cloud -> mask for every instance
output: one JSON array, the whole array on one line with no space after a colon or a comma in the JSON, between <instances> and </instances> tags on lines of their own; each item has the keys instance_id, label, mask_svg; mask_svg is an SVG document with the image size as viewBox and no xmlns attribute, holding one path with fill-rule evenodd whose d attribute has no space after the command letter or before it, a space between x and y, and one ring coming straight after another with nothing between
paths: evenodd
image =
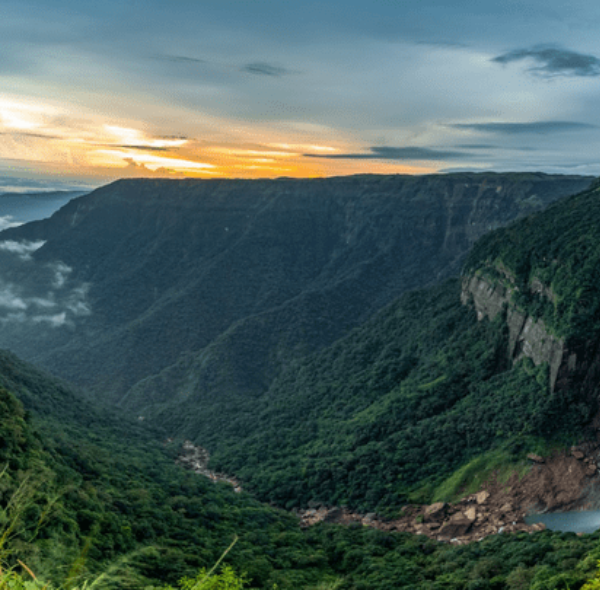
<instances>
[{"instance_id":1,"label":"cloud","mask_svg":"<svg viewBox=\"0 0 600 590\"><path fill-rule=\"evenodd\" d=\"M564 49L558 46L547 45L549 46L535 46L531 48L518 49L498 56L490 60L496 63L505 64L525 60L535 62L533 66L529 67L528 71L534 74L545 77L567 76L578 77L589 77L600 76L600 59L590 54L584 54Z\"/></svg>"},{"instance_id":2,"label":"cloud","mask_svg":"<svg viewBox=\"0 0 600 590\"><path fill-rule=\"evenodd\" d=\"M67 316L65 312L53 315L40 315L32 317L32 321L35 323L41 323L45 322L49 324L53 327L61 326L67 323Z\"/></svg>"},{"instance_id":3,"label":"cloud","mask_svg":"<svg viewBox=\"0 0 600 590\"><path fill-rule=\"evenodd\" d=\"M0 135L4 136L21 137L29 137L46 140L57 140L64 139L63 137L56 135L17 131L12 132L0 132Z\"/></svg>"},{"instance_id":4,"label":"cloud","mask_svg":"<svg viewBox=\"0 0 600 590\"><path fill-rule=\"evenodd\" d=\"M239 69L243 72L261 76L279 77L293 73L285 68L264 62L253 62L244 65Z\"/></svg>"},{"instance_id":5,"label":"cloud","mask_svg":"<svg viewBox=\"0 0 600 590\"><path fill-rule=\"evenodd\" d=\"M53 180L48 181L44 180L37 180L29 178L6 176L0 176L0 189L2 192L19 193L35 193L60 191L93 190L97 186L89 184L83 184L79 182L57 182Z\"/></svg>"},{"instance_id":6,"label":"cloud","mask_svg":"<svg viewBox=\"0 0 600 590\"><path fill-rule=\"evenodd\" d=\"M139 177L143 178L154 177L186 178L183 173L161 167L152 170L141 163L137 163L130 158L123 160L127 163L126 167L122 169L122 176L131 177Z\"/></svg>"},{"instance_id":7,"label":"cloud","mask_svg":"<svg viewBox=\"0 0 600 590\"><path fill-rule=\"evenodd\" d=\"M584 123L568 121L537 121L539 122L519 123L497 122L480 123L456 124L449 125L454 128L505 135L523 135L527 134L544 135L555 133L578 131L583 131L597 128L595 125Z\"/></svg>"},{"instance_id":8,"label":"cloud","mask_svg":"<svg viewBox=\"0 0 600 590\"><path fill-rule=\"evenodd\" d=\"M31 260L31 253L37 250L45 244L45 241L25 241L19 242L12 240L6 240L1 242L0 243L0 250L1 250L17 254L22 260Z\"/></svg>"},{"instance_id":9,"label":"cloud","mask_svg":"<svg viewBox=\"0 0 600 590\"><path fill-rule=\"evenodd\" d=\"M87 296L89 289L89 285L87 283L72 289L66 301L66 308L75 316L85 316L91 314L91 310L87 302Z\"/></svg>"},{"instance_id":10,"label":"cloud","mask_svg":"<svg viewBox=\"0 0 600 590\"><path fill-rule=\"evenodd\" d=\"M26 302L14 292L14 287L10 284L0 288L0 308L4 308L14 310L25 310L29 307Z\"/></svg>"},{"instance_id":11,"label":"cloud","mask_svg":"<svg viewBox=\"0 0 600 590\"><path fill-rule=\"evenodd\" d=\"M194 66L204 66L206 71L221 72L230 72L236 70L240 72L259 76L280 77L294 73L286 68L270 63L262 61L250 62L239 66L232 63L213 61L182 55L172 55L167 54L154 56L156 60L185 65Z\"/></svg>"},{"instance_id":12,"label":"cloud","mask_svg":"<svg viewBox=\"0 0 600 590\"><path fill-rule=\"evenodd\" d=\"M99 153L119 159L129 164L133 163L137 165L141 164L146 168L155 171L159 168L164 168L168 170L183 171L202 171L206 174L219 174L209 170L217 167L213 164L183 159L167 157L143 153L136 153L118 150L98 150Z\"/></svg>"},{"instance_id":13,"label":"cloud","mask_svg":"<svg viewBox=\"0 0 600 590\"><path fill-rule=\"evenodd\" d=\"M202 59L188 56L178 55L173 55L165 54L163 55L158 55L154 56L154 59L171 62L178 63L194 65L201 65L209 63Z\"/></svg>"},{"instance_id":14,"label":"cloud","mask_svg":"<svg viewBox=\"0 0 600 590\"><path fill-rule=\"evenodd\" d=\"M538 148L535 148L527 146L506 146L490 144L475 144L469 143L467 144L460 144L454 147L466 149L475 150L501 150L522 151L526 152L539 151Z\"/></svg>"},{"instance_id":15,"label":"cloud","mask_svg":"<svg viewBox=\"0 0 600 590\"><path fill-rule=\"evenodd\" d=\"M20 222L12 221L14 216L10 215L6 215L8 216L0 216L0 231L13 227L17 227L21 225L23 224Z\"/></svg>"},{"instance_id":16,"label":"cloud","mask_svg":"<svg viewBox=\"0 0 600 590\"><path fill-rule=\"evenodd\" d=\"M53 271L54 275L52 285L55 289L59 289L63 287L67 279L68 275L72 272L72 268L62 262L58 262L54 263L51 263L47 266Z\"/></svg>"},{"instance_id":17,"label":"cloud","mask_svg":"<svg viewBox=\"0 0 600 590\"><path fill-rule=\"evenodd\" d=\"M484 150L493 149L498 149L500 146L489 144L461 144L456 147L458 147L464 149L476 150L480 150L480 149Z\"/></svg>"},{"instance_id":18,"label":"cloud","mask_svg":"<svg viewBox=\"0 0 600 590\"><path fill-rule=\"evenodd\" d=\"M472 156L468 153L454 150L441 150L419 147L380 147L374 146L369 148L370 152L362 153L328 154L304 154L305 157L333 159L378 159L401 160L442 160L464 159Z\"/></svg>"},{"instance_id":19,"label":"cloud","mask_svg":"<svg viewBox=\"0 0 600 590\"><path fill-rule=\"evenodd\" d=\"M111 135L118 138L122 147L126 147L132 149L148 149L150 150L158 148L177 148L182 146L189 142L188 137L152 137L143 132L138 129L112 125L104 125L104 130ZM119 147L119 144L110 143L106 145L113 147Z\"/></svg>"},{"instance_id":20,"label":"cloud","mask_svg":"<svg viewBox=\"0 0 600 590\"><path fill-rule=\"evenodd\" d=\"M43 324L53 328L65 325L74 326L76 319L90 315L92 311L88 300L89 284L76 281L71 278L73 269L62 261L46 262L35 260L31 257L31 252L40 247L45 242L19 242L7 240L0 243L0 253L3 257L0 266L0 324L16 323Z\"/></svg>"},{"instance_id":21,"label":"cloud","mask_svg":"<svg viewBox=\"0 0 600 590\"><path fill-rule=\"evenodd\" d=\"M102 144L106 147L115 147L123 149L133 149L143 151L155 151L162 152L171 151L175 148L160 147L156 146L150 146L128 145L122 145L106 144Z\"/></svg>"},{"instance_id":22,"label":"cloud","mask_svg":"<svg viewBox=\"0 0 600 590\"><path fill-rule=\"evenodd\" d=\"M53 299L49 299L38 297L34 297L29 299L29 303L35 306L42 308L51 308L56 306L58 304Z\"/></svg>"}]
</instances>

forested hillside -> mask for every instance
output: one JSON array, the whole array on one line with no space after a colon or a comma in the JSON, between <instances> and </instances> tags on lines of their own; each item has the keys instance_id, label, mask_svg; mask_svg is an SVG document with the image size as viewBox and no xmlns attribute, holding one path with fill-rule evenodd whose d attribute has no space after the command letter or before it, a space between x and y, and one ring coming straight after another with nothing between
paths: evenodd
<instances>
[{"instance_id":1,"label":"forested hillside","mask_svg":"<svg viewBox=\"0 0 600 590\"><path fill-rule=\"evenodd\" d=\"M594 189L556 203L545 211L531 216L505 229L494 232L479 241L468 258L465 269L466 273L476 272L491 275L491 279L503 279L515 286L514 303L543 321L555 333L573 343L596 341L600 331L600 191L597 185ZM544 286L535 288L534 283Z\"/></svg>"},{"instance_id":2,"label":"forested hillside","mask_svg":"<svg viewBox=\"0 0 600 590\"><path fill-rule=\"evenodd\" d=\"M470 545L458 547L403 533L386 533L360 526L347 527L325 524L301 531L295 517L258 503L247 494L236 494L226 485L217 485L174 464L172 455L153 439L156 433L76 400L73 390L4 352L0 356L0 379L22 397L29 411L3 386L0 390L0 460L4 470L0 480L0 530L7 535L0 544L0 582L7 584L11 566L20 579L11 578L10 587L73 589L90 586L103 589L165 588L168 582L179 588L178 579L214 564L236 534L240 538L224 560L248 581L243 587L268 590L287 589L388 590L392 587L417 590L504 589L579 589L593 574L600 555L598 534L582 536L545 532L534 534L498 535Z\"/></svg>"},{"instance_id":3,"label":"forested hillside","mask_svg":"<svg viewBox=\"0 0 600 590\"><path fill-rule=\"evenodd\" d=\"M591 178L534 174L464 174L421 176L365 176L307 180L233 181L122 180L69 203L50 219L4 232L2 288L6 295L0 344L68 379L93 388L99 397L143 414L147 405L162 404L194 393L241 398L263 394L275 375L290 361L328 345L406 291L456 275L469 248L483 234L589 185ZM146 379L160 374L157 382Z\"/></svg>"},{"instance_id":4,"label":"forested hillside","mask_svg":"<svg viewBox=\"0 0 600 590\"><path fill-rule=\"evenodd\" d=\"M171 406L159 414L156 419L174 432L184 433L217 451L214 456L216 467L239 475L249 490L282 506L306 505L310 501L346 505L366 511L398 509L410 501L434 501L439 488L455 469L483 453L496 450L505 462L518 461L549 437L568 436L581 425L581 410L567 397L549 391L547 366L536 367L528 358L512 367L507 355L507 333L500 317L495 322L477 321L475 311L461 305L459 281L453 280L433 289L409 293L329 348L289 367L278 377L264 396L221 412L220 400L193 399L173 412Z\"/></svg>"},{"instance_id":5,"label":"forested hillside","mask_svg":"<svg viewBox=\"0 0 600 590\"><path fill-rule=\"evenodd\" d=\"M216 448L216 465L239 475L251 490L284 506L316 500L359 507L364 510L400 507L410 499L429 501L439 497L449 474L476 457L488 457L485 462L511 463L551 443L566 446L590 436L595 441L598 406L599 259L596 236L600 223L597 187L551 206L548 210L484 237L470 254L463 290L471 275L486 277L490 285L490 297L499 296L493 285L498 284L503 294L492 321L468 301L460 302L460 284L451 281L429 290L407 294L330 347L286 368L262 397L219 416L218 402L202 397L187 405L188 414L163 410L158 416L165 423ZM550 380L550 360L542 353L557 348L560 352L557 384ZM516 309L521 309L517 336L513 336ZM203 408L204 417L193 407Z\"/></svg>"},{"instance_id":6,"label":"forested hillside","mask_svg":"<svg viewBox=\"0 0 600 590\"><path fill-rule=\"evenodd\" d=\"M39 575L56 582L72 576L71 583L110 572L101 587L140 588L152 582L175 583L183 574L192 575L202 567L211 567L237 534L240 538L227 562L247 572L254 584L266 588L277 582L284 589L316 581L331 573L323 559L314 555L292 516L262 505L246 494L235 494L231 486L213 483L175 464L176 449L164 445L158 433L106 411L95 409L71 389L7 353L0 354L2 453L1 460L7 469L3 476L2 505L18 500L8 512L17 517L11 560L20 559ZM31 414L27 419L20 403L6 389L16 392ZM288 553L275 551L281 543L288 547Z\"/></svg>"}]
</instances>

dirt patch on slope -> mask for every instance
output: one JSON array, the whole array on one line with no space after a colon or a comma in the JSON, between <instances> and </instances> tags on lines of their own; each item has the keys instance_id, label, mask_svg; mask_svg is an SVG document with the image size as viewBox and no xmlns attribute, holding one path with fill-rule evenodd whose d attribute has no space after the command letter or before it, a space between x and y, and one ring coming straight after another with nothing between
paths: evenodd
<instances>
[{"instance_id":1,"label":"dirt patch on slope","mask_svg":"<svg viewBox=\"0 0 600 590\"><path fill-rule=\"evenodd\" d=\"M321 507L297 512L304 527L323 521L344 524L358 523L389 531L401 531L425 535L440 541L463 543L479 540L489 535L505 532L524 531L533 532L545 529L544 524L526 525L525 516L532 512L559 512L572 510L597 508L600 503L600 478L598 474L597 464L600 457L600 445L593 443L585 443L566 452L561 452L545 458L534 455L527 456L532 465L524 476L515 473L507 481L501 482L495 477L488 481L477 494L470 495L455 503L438 503L430 505L407 505L401 518L390 520L382 519L373 513L364 515L351 512L345 509Z\"/></svg>"}]
</instances>

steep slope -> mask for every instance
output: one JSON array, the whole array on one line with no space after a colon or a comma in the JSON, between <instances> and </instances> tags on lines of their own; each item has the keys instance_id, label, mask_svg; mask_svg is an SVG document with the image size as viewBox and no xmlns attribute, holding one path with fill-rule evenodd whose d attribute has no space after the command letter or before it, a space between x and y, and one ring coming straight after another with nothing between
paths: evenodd
<instances>
[{"instance_id":1,"label":"steep slope","mask_svg":"<svg viewBox=\"0 0 600 590\"><path fill-rule=\"evenodd\" d=\"M373 176L312 180L236 181L120 181L69 203L50 219L3 232L1 306L4 312L0 344L77 383L93 387L102 398L145 414L148 404L161 405L198 391L207 396L224 396L236 404L240 398L263 393L276 373L292 359L330 344L401 293L457 273L468 249L480 235L565 195L589 186L590 178L548 176L541 174L459 174L427 177ZM159 374L158 381L146 379Z\"/></svg>"},{"instance_id":2,"label":"steep slope","mask_svg":"<svg viewBox=\"0 0 600 590\"><path fill-rule=\"evenodd\" d=\"M435 587L470 588L578 588L594 574L599 557L598 534L582 536L544 532L494 535L467 546L437 543L424 536L383 532L363 526L320 525L301 531L295 518L258 503L246 494L235 494L226 486L215 485L176 466L163 447L152 439L156 435L133 423L81 401L69 387L7 353L0 353L0 381L17 390L29 409L27 413L13 395L0 385L0 459L4 469L0 496L1 532L11 521L17 525L1 548L2 574L19 559L38 576L36 586L66 588L94 586L109 589L163 588L165 583L175 584L183 574L192 574L200 567L213 564L235 533L240 539L225 560L239 572L245 572L252 588L291 590L322 587L425 590ZM29 573L23 568L23 578L31 585Z\"/></svg>"},{"instance_id":3,"label":"steep slope","mask_svg":"<svg viewBox=\"0 0 600 590\"><path fill-rule=\"evenodd\" d=\"M241 538L225 560L239 572L245 572L252 588L291 590L324 587L354 588L427 590L433 587L527 587L540 590L550 587L578 589L594 572L599 556L598 535L544 534L501 534L467 546L437 543L423 536L382 532L361 526L347 527L324 524L301 531L295 518L258 503L245 493L239 494L179 468L161 445L152 440L156 434L106 411L94 409L67 386L3 351L0 355L0 382L16 389L29 411L0 385L0 460L5 466L0 497L1 531L6 531L7 520L18 525L0 551L4 573L18 558L37 574L40 587L54 580L59 588L83 587L92 580L96 587L111 589L163 588L165 583L175 584L183 574L193 574L199 567L212 565L235 534Z\"/></svg>"},{"instance_id":4,"label":"steep slope","mask_svg":"<svg viewBox=\"0 0 600 590\"><path fill-rule=\"evenodd\" d=\"M410 498L432 499L449 475L476 458L481 466L514 462L551 444L565 445L597 436L600 321L600 187L551 205L547 210L482 238L469 257L460 303L458 285L451 282L435 289L408 294L331 346L286 367L261 397L224 408L217 400L196 394L160 410L156 418L174 430L197 438L215 449L216 466L241 476L245 487L279 504L291 506L316 501L356 506L365 510L400 506Z\"/></svg>"},{"instance_id":5,"label":"steep slope","mask_svg":"<svg viewBox=\"0 0 600 590\"><path fill-rule=\"evenodd\" d=\"M459 281L453 280L439 287L408 293L333 345L286 368L262 397L220 413L220 405L192 398L178 408L169 407L156 418L173 430L197 438L214 450L215 468L239 475L247 489L282 506L304 505L316 501L331 505L346 505L365 511L398 509L411 500L432 501L438 488L456 469L487 452L489 466L518 461L549 437L568 434L573 417L567 400L550 393L546 366L535 367L527 358L511 367L506 354L508 335L499 316L494 322L479 322L474 311L461 305ZM556 416L561 416L566 426L555 423Z\"/></svg>"},{"instance_id":6,"label":"steep slope","mask_svg":"<svg viewBox=\"0 0 600 590\"><path fill-rule=\"evenodd\" d=\"M328 564L311 558L314 553L292 516L262 505L245 493L236 494L230 485L217 485L174 464L176 449L164 446L155 432L106 410L92 407L73 389L4 351L0 351L0 464L4 469L0 496L1 532L6 532L7 521L16 523L13 532L0 548L1 560L10 551L8 565L19 559L44 579L65 583L66 588L104 573L101 588L139 588L175 582L183 576L213 565L235 535L240 539L227 560L239 571L246 570L256 587L294 588L311 584L332 574ZM276 548L282 542L295 550L295 556L278 554ZM18 401L8 387L23 401Z\"/></svg>"},{"instance_id":7,"label":"steep slope","mask_svg":"<svg viewBox=\"0 0 600 590\"><path fill-rule=\"evenodd\" d=\"M600 369L600 189L597 185L590 190L554 205L545 211L483 238L475 247L466 264L463 285L463 301L472 301L480 316L495 317L501 308L506 309L510 338L507 352L513 360L528 356L537 365L548 363L551 370L550 377L552 389L577 391L588 411L597 411Z\"/></svg>"},{"instance_id":8,"label":"steep slope","mask_svg":"<svg viewBox=\"0 0 600 590\"><path fill-rule=\"evenodd\" d=\"M204 389L179 390L173 407L160 399L148 412L168 428L210 440L218 466L244 474L244 486L280 504L332 502L385 511L398 508L407 500L430 501L452 481L459 496L470 476L484 476L513 463L532 451L543 454L551 443L574 443L593 416L593 360L585 366L576 357L573 371L552 381L552 358L534 352L537 338L528 343L524 326L514 337L510 313L521 313L531 325L542 320L547 334L562 345L594 351L598 317L593 280L589 292L571 284L573 277L584 285L596 275L596 251L591 246L599 225L596 189L551 207L545 214L493 235L475 248L461 291L457 279L434 288L403 295L328 347L284 363L266 391L244 404L231 403L227 414L218 414L218 400L204 397ZM421 536L391 535L361 527L342 529L327 524L301 533L293 518L255 503L250 497L180 472L155 437L157 432L86 403L77 392L7 353L0 353L0 384L18 394L32 414L38 433L13 397L0 388L0 459L8 462L13 485L40 465L51 483L40 489L24 518L40 539L18 539L17 547L38 573L76 561L87 539L90 544L87 565L92 572L114 565L119 557L128 556L113 587L125 588L178 579L181 574L214 562L235 531L243 538L228 558L239 569L247 569L256 588L297 588L337 582L340 588L532 588L580 588L598 561L597 537L541 533L496 536L465 547L436 544ZM74 261L81 252L61 246L72 267L50 250L53 238L34 225L27 237L6 245L3 269L16 282L3 285L4 326L19 321L39 329L46 322L33 317L65 314L66 335L72 338L94 316L92 275L78 274ZM194 378L212 366L209 359L233 362L239 346L241 358L252 359L272 351L266 335L280 343L276 323L257 323L266 313L235 321L198 354L192 351L179 360L182 375ZM56 503L47 527L35 528L50 496ZM524 259L537 271L516 282ZM552 226L562 226L562 244L554 244ZM0 509L4 507L13 486L2 490ZM584 323L577 323L582 300L586 305ZM544 282L539 278L549 265L552 279ZM553 316L544 301L556 297ZM560 262L547 264L548 251ZM572 295L577 306L566 305ZM37 285L47 290L33 294Z\"/></svg>"}]
</instances>

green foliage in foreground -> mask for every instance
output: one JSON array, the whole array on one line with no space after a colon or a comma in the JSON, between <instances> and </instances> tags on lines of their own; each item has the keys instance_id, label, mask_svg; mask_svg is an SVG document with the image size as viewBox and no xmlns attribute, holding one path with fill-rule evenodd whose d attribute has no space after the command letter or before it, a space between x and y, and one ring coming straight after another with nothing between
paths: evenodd
<instances>
[{"instance_id":1,"label":"green foliage in foreground","mask_svg":"<svg viewBox=\"0 0 600 590\"><path fill-rule=\"evenodd\" d=\"M237 571L243 571L252 587L271 588L275 583L282 589L315 584L325 576L329 568L318 551L310 550L294 516L261 504L247 494L236 494L229 485L213 483L176 465L173 454L154 438L158 434L78 402L71 391L9 355L0 355L0 380L10 384L27 400L33 416L37 406L46 410L43 418L38 414L34 421L39 430L37 434L21 404L5 389L0 387L0 461L9 467L0 482L0 507L7 511L0 521L12 522L9 565L15 565L17 557L41 578L57 584L68 579L73 586L102 576L101 588L138 588L177 581L215 563L234 535L241 537L228 556L228 563ZM15 503L12 498L27 500Z\"/></svg>"},{"instance_id":2,"label":"green foliage in foreground","mask_svg":"<svg viewBox=\"0 0 600 590\"><path fill-rule=\"evenodd\" d=\"M421 537L404 534L388 534L361 527L338 527L330 525L320 525L305 533L309 545L321 549L333 572L317 584L306 584L297 580L292 587L298 590L387 590L391 588L413 590L592 590L598 588L596 565L600 557L600 534L577 536L572 533L561 534L546 532L534 534L499 535L465 546L444 545ZM183 578L173 585L146 587L153 590L241 590L254 588L277 589L277 585L259 586L249 583L245 575L239 574L228 564L207 577L204 570L192 577ZM11 570L4 570L0 577L0 589L13 588L20 590L85 590L111 588L100 576L78 583L53 584L31 579L32 570L21 564Z\"/></svg>"},{"instance_id":3,"label":"green foliage in foreground","mask_svg":"<svg viewBox=\"0 0 600 590\"><path fill-rule=\"evenodd\" d=\"M224 566L221 572L210 575L203 568L195 578L183 578L179 583L176 588L170 585L154 590L242 590L246 586L245 576L238 576L230 566ZM0 590L60 590L56 585L39 580L26 565L21 563L24 573L20 573L14 568L0 574ZM84 581L81 585L73 586L69 584L60 586L60 588L67 588L71 590L90 590L104 587L102 583L102 576L92 581Z\"/></svg>"},{"instance_id":4,"label":"green foliage in foreground","mask_svg":"<svg viewBox=\"0 0 600 590\"><path fill-rule=\"evenodd\" d=\"M238 412L233 407L227 416L230 424L219 424L210 441L201 441L216 450L213 457L217 468L240 476L246 488L263 498L288 508L316 501L331 505L345 505L365 511L396 511L409 501L431 502L436 490L452 473L475 460L468 471L473 478L491 474L486 462L493 457L494 470L517 464L531 449L532 439L580 436L580 425L588 419L588 409L571 391L549 392L547 366L535 367L528 358L512 366L507 357L507 335L503 319L477 322L474 311L460 304L458 281L454 280L435 288L409 293L331 347L283 371L266 394ZM193 416L200 424L203 417Z\"/></svg>"}]
</instances>

